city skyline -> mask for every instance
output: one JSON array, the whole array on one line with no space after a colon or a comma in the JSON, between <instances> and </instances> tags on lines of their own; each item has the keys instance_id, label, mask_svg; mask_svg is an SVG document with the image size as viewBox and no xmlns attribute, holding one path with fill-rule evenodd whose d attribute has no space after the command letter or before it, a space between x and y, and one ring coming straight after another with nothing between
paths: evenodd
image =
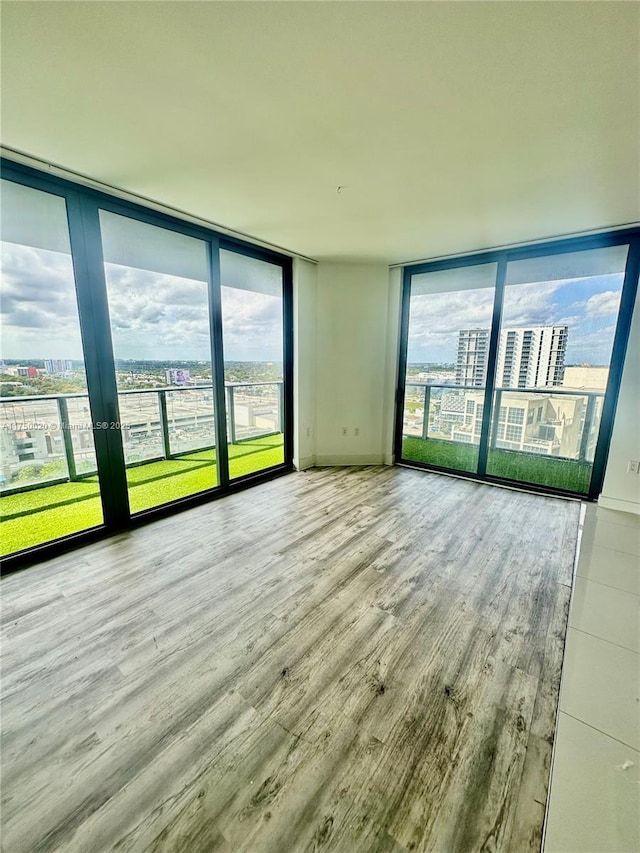
<instances>
[{"instance_id":1,"label":"city skyline","mask_svg":"<svg viewBox=\"0 0 640 853\"><path fill-rule=\"evenodd\" d=\"M615 274L512 285L506 286L502 320L503 328L523 328L554 325L566 325L570 328L565 363L608 364L614 335L623 275ZM473 289L413 296L411 302L407 362L412 363L456 363L459 330L491 327L494 288Z\"/></svg>"},{"instance_id":2,"label":"city skyline","mask_svg":"<svg viewBox=\"0 0 640 853\"><path fill-rule=\"evenodd\" d=\"M116 372L127 368L122 367L133 363L147 364L160 366L165 365L170 367L182 364L195 365L203 367L210 367L212 362L199 359L160 359L136 358L126 359L118 358L114 360ZM65 359L51 359L39 357L22 356L14 358L8 357L0 358L0 373L3 366L12 367L22 366L27 367L36 362L56 361ZM224 365L241 364L283 364L282 359L235 359L225 358ZM70 369L84 369L84 360L80 359L70 359L71 363L76 363L79 367ZM40 369L46 370L44 366Z\"/></svg>"}]
</instances>

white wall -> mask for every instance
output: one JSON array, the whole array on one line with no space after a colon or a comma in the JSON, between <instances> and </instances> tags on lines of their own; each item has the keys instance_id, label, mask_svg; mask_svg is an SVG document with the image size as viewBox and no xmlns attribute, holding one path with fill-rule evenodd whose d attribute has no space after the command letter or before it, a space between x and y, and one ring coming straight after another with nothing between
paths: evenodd
<instances>
[{"instance_id":1,"label":"white wall","mask_svg":"<svg viewBox=\"0 0 640 853\"><path fill-rule=\"evenodd\" d=\"M382 464L388 456L385 443L387 439L386 414L389 377L387 351L389 336L389 270L385 264L321 263L318 268L316 315L316 427L315 456L317 465ZM342 433L343 427L348 431L346 437Z\"/></svg>"},{"instance_id":2,"label":"white wall","mask_svg":"<svg viewBox=\"0 0 640 853\"><path fill-rule=\"evenodd\" d=\"M640 475L628 473L627 468L629 460L640 460L640 300L636 300L614 425L611 444L602 493L599 499L599 504L606 507L640 514Z\"/></svg>"},{"instance_id":3,"label":"white wall","mask_svg":"<svg viewBox=\"0 0 640 853\"><path fill-rule=\"evenodd\" d=\"M294 259L293 276L294 334L294 465L299 471L315 465L316 413L316 331L317 297L317 265L300 259Z\"/></svg>"}]
</instances>

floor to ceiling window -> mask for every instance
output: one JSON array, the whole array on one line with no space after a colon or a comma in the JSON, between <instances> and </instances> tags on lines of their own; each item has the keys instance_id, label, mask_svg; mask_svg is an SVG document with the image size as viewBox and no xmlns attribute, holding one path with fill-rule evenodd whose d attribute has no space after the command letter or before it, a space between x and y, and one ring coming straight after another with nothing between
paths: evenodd
<instances>
[{"instance_id":1,"label":"floor to ceiling window","mask_svg":"<svg viewBox=\"0 0 640 853\"><path fill-rule=\"evenodd\" d=\"M403 458L413 461L443 465L449 469L475 473L478 465L478 438L482 417L482 401L486 384L489 335L495 294L496 264L492 263L419 274L413 277L409 308L407 360L410 366L405 387L402 450Z\"/></svg>"},{"instance_id":2,"label":"floor to ceiling window","mask_svg":"<svg viewBox=\"0 0 640 853\"><path fill-rule=\"evenodd\" d=\"M487 469L487 474L586 494L589 488L607 384L628 251L627 244L593 250L512 261L507 264L496 369Z\"/></svg>"},{"instance_id":3,"label":"floor to ceiling window","mask_svg":"<svg viewBox=\"0 0 640 853\"><path fill-rule=\"evenodd\" d=\"M0 349L0 520L2 553L9 553L103 524L84 355L64 197L2 180L1 197L2 223L2 331Z\"/></svg>"},{"instance_id":4,"label":"floor to ceiling window","mask_svg":"<svg viewBox=\"0 0 640 853\"><path fill-rule=\"evenodd\" d=\"M292 466L292 307L290 259L130 203L2 161L2 300L0 514L1 555L19 559L40 547L95 528L109 530L125 529L133 516L226 492L235 483L287 470Z\"/></svg>"},{"instance_id":5,"label":"floor to ceiling window","mask_svg":"<svg viewBox=\"0 0 640 853\"><path fill-rule=\"evenodd\" d=\"M220 256L223 338L225 361L226 408L229 449L229 472L232 479L282 463L284 459L284 345L283 272L281 267L256 258L244 256L232 251L222 250Z\"/></svg>"},{"instance_id":6,"label":"floor to ceiling window","mask_svg":"<svg viewBox=\"0 0 640 853\"><path fill-rule=\"evenodd\" d=\"M127 471L129 505L134 513L217 486L214 390L209 315L207 245L204 241L101 210L100 223L118 399L119 419Z\"/></svg>"},{"instance_id":7,"label":"floor to ceiling window","mask_svg":"<svg viewBox=\"0 0 640 853\"><path fill-rule=\"evenodd\" d=\"M594 497L600 492L637 283L640 234L629 232L418 265L405 268L396 441L396 459L400 462L556 492Z\"/></svg>"}]
</instances>

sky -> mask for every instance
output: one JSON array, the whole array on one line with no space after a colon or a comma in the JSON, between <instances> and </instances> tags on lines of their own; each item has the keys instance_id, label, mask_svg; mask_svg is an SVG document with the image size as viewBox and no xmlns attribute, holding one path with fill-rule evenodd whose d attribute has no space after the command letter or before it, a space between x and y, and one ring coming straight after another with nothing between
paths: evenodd
<instances>
[{"instance_id":1,"label":"sky","mask_svg":"<svg viewBox=\"0 0 640 853\"><path fill-rule=\"evenodd\" d=\"M124 359L210 361L206 284L202 282L107 263L106 269L115 358ZM8 243L2 243L2 324L1 357L10 359L83 358L70 255ZM619 274L512 285L505 290L503 327L519 327L566 323L569 327L566 363L607 364L610 354L623 275ZM490 326L494 288L417 296L411 302L408 362L455 362L459 329ZM282 304L278 296L222 287L225 361L282 361Z\"/></svg>"},{"instance_id":2,"label":"sky","mask_svg":"<svg viewBox=\"0 0 640 853\"><path fill-rule=\"evenodd\" d=\"M610 356L623 278L622 273L586 278L508 285L505 289L503 312L503 328L520 328L533 326L566 324L569 328L565 364L607 364ZM408 363L438 362L443 363L456 362L458 330L470 328L490 328L494 293L493 287L472 290L416 296L411 302Z\"/></svg>"},{"instance_id":3,"label":"sky","mask_svg":"<svg viewBox=\"0 0 640 853\"><path fill-rule=\"evenodd\" d=\"M210 361L210 349L207 286L202 282L106 263L107 286L115 357L119 359ZM26 360L50 358L83 359L71 259L69 255L8 243L2 243L2 337L0 351L2 358ZM282 361L282 302L278 297L232 288L222 287L224 351L226 361Z\"/></svg>"}]
</instances>

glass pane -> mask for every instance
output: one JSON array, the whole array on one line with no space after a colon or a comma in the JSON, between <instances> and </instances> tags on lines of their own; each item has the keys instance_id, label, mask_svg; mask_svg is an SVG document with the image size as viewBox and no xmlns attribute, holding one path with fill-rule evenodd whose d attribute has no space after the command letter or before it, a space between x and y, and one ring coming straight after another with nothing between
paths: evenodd
<instances>
[{"instance_id":1,"label":"glass pane","mask_svg":"<svg viewBox=\"0 0 640 853\"><path fill-rule=\"evenodd\" d=\"M96 470L92 423L89 407L73 267L71 259L65 201L59 197L2 179L2 326L0 374L0 505L2 554L12 553L102 524L103 518Z\"/></svg>"},{"instance_id":2,"label":"glass pane","mask_svg":"<svg viewBox=\"0 0 640 853\"><path fill-rule=\"evenodd\" d=\"M468 472L477 472L478 450L480 439L490 331L495 290L496 264L486 264L412 276L411 287L403 430L402 459Z\"/></svg>"},{"instance_id":3,"label":"glass pane","mask_svg":"<svg viewBox=\"0 0 640 853\"><path fill-rule=\"evenodd\" d=\"M284 463L283 406L284 395L283 370L284 337L283 332L283 284L282 267L222 249L220 253L223 332L230 479L236 478Z\"/></svg>"},{"instance_id":4,"label":"glass pane","mask_svg":"<svg viewBox=\"0 0 640 853\"><path fill-rule=\"evenodd\" d=\"M620 246L518 261L508 264L498 358L487 474L584 494L588 492L619 307L628 247Z\"/></svg>"},{"instance_id":5,"label":"glass pane","mask_svg":"<svg viewBox=\"0 0 640 853\"><path fill-rule=\"evenodd\" d=\"M159 394L155 392L150 393L128 389L119 393L119 410L122 426L125 462L128 465L164 458L163 437L160 410Z\"/></svg>"},{"instance_id":6,"label":"glass pane","mask_svg":"<svg viewBox=\"0 0 640 853\"><path fill-rule=\"evenodd\" d=\"M174 453L185 453L198 450L209 449L215 429L214 425L213 402L213 388L186 388L178 392L168 392L166 396L167 404L167 417L170 441Z\"/></svg>"},{"instance_id":7,"label":"glass pane","mask_svg":"<svg viewBox=\"0 0 640 853\"><path fill-rule=\"evenodd\" d=\"M101 210L100 218L122 433L131 511L135 513L212 488L218 484L209 316L207 245L203 241Z\"/></svg>"}]
</instances>

